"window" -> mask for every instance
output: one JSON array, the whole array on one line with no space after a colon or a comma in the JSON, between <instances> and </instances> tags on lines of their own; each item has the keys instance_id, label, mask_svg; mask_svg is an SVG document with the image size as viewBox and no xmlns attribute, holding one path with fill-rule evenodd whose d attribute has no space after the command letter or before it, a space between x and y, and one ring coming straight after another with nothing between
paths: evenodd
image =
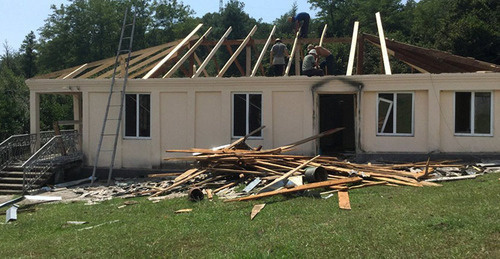
<instances>
[{"instance_id":1,"label":"window","mask_svg":"<svg viewBox=\"0 0 500 259\"><path fill-rule=\"evenodd\" d=\"M148 138L150 137L150 94L126 94L125 107L125 137Z\"/></svg>"},{"instance_id":2,"label":"window","mask_svg":"<svg viewBox=\"0 0 500 259\"><path fill-rule=\"evenodd\" d=\"M379 93L378 96L377 115L378 113L377 128L377 135L396 135L409 136L413 135L413 110L414 108L413 93Z\"/></svg>"},{"instance_id":3,"label":"window","mask_svg":"<svg viewBox=\"0 0 500 259\"><path fill-rule=\"evenodd\" d=\"M492 135L492 116L493 112L492 97L492 92L455 92L455 135Z\"/></svg>"},{"instance_id":4,"label":"window","mask_svg":"<svg viewBox=\"0 0 500 259\"><path fill-rule=\"evenodd\" d=\"M233 126L232 133L233 137L241 137L246 135L256 129L262 126L262 113L261 109L262 105L262 95L259 93L233 93ZM260 131L253 135L253 137L262 137L262 132Z\"/></svg>"}]
</instances>

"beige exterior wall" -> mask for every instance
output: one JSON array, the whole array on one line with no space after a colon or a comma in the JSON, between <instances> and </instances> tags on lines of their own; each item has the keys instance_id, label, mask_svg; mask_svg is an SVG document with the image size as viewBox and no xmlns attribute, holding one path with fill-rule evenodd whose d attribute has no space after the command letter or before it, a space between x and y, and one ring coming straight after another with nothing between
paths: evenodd
<instances>
[{"instance_id":1,"label":"beige exterior wall","mask_svg":"<svg viewBox=\"0 0 500 259\"><path fill-rule=\"evenodd\" d=\"M154 168L160 166L164 158L179 155L164 152L169 149L211 148L232 142L232 93L262 93L262 124L266 126L260 138L250 139L246 142L252 146L262 145L264 149L282 146L318 133L318 108L316 100L320 94L344 93L360 95L361 103L356 105L359 109L359 117L355 119L359 135L357 152L417 152L424 153L432 151L445 152L500 152L500 140L500 100L500 73L481 74L448 74L434 75L424 74L402 75L378 75L321 77L247 78L200 78L129 80L128 93L151 93L151 137L143 139L119 138L115 167L120 168ZM93 164L103 120L110 80L77 79L73 80L27 80L31 93L31 130L36 133L39 114L36 110L39 94L60 93L82 93L82 130L83 148L88 166ZM494 103L494 133L492 137L466 137L454 135L453 90L493 91ZM414 92L414 134L410 136L377 136L377 95L381 92ZM292 153L316 154L316 141L301 146ZM100 165L107 166L109 160L101 152Z\"/></svg>"}]
</instances>

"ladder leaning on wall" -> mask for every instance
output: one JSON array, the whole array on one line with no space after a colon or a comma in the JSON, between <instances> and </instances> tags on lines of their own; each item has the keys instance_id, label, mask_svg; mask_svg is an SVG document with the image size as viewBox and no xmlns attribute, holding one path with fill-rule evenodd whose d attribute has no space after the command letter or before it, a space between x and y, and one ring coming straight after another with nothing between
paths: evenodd
<instances>
[{"instance_id":1,"label":"ladder leaning on wall","mask_svg":"<svg viewBox=\"0 0 500 259\"><path fill-rule=\"evenodd\" d=\"M125 100L125 96L128 74L130 56L131 56L136 17L134 14L132 23L127 23L127 16L128 10L125 11L119 43L115 61L114 68L105 113L97 149L95 157L91 183L92 185L94 183L96 171L101 153L109 154L110 163L107 183L110 183L115 160L117 143L119 135L123 113L123 109ZM122 62L121 73L123 76L123 85L121 90L115 90L115 79L117 75L117 68ZM124 41L128 41L128 48L122 49ZM126 31L130 33L130 36L124 37ZM123 58L124 55L128 56L124 61ZM119 102L115 99L119 98Z\"/></svg>"}]
</instances>

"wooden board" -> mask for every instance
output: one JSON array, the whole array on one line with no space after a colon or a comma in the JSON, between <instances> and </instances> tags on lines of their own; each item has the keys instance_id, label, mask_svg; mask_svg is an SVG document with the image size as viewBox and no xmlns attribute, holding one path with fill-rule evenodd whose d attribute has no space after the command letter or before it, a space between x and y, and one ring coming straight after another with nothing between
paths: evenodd
<instances>
[{"instance_id":1,"label":"wooden board","mask_svg":"<svg viewBox=\"0 0 500 259\"><path fill-rule=\"evenodd\" d=\"M349 197L349 196L348 192L343 190L339 190L338 193L338 198L339 208L342 209L347 210L351 210L350 202Z\"/></svg>"}]
</instances>

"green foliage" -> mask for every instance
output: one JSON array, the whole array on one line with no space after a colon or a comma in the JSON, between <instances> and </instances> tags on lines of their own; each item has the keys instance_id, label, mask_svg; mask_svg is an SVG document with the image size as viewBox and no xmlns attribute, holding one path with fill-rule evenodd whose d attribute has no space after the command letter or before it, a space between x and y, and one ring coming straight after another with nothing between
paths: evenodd
<instances>
[{"instance_id":1,"label":"green foliage","mask_svg":"<svg viewBox=\"0 0 500 259\"><path fill-rule=\"evenodd\" d=\"M5 139L11 135L16 134L27 133L29 129L29 91L24 81L24 77L18 74L14 73L12 69L6 64L6 60L4 58L0 64L0 141Z\"/></svg>"},{"instance_id":2,"label":"green foliage","mask_svg":"<svg viewBox=\"0 0 500 259\"><path fill-rule=\"evenodd\" d=\"M36 63L37 59L37 52L35 51L36 47L36 37L33 31L31 31L25 38L25 39L22 44L20 49L21 55L22 68L24 72L24 76L27 78L30 78L36 75L37 71Z\"/></svg>"}]
</instances>

